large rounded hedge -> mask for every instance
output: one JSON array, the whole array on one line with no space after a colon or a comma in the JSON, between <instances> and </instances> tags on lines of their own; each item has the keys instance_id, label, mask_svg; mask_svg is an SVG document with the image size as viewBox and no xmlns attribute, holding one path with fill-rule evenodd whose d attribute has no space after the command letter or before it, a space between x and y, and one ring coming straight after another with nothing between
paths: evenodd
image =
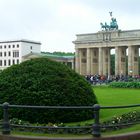
<instances>
[{"instance_id":1,"label":"large rounded hedge","mask_svg":"<svg viewBox=\"0 0 140 140\"><path fill-rule=\"evenodd\" d=\"M50 60L46 58L38 58L36 59L29 60L18 65L14 65L4 70L0 74L0 104L7 102L12 105L27 105L50 106L86 106L90 105L91 106L98 102L93 92L91 85L81 76L66 66L57 62ZM93 117L93 111L88 109L67 109L69 110L63 109L16 109L10 109L10 118L16 118L32 122L46 123L50 122L54 123L59 122L71 122L84 120L89 119ZM2 116L2 111L1 114Z\"/></svg>"}]
</instances>

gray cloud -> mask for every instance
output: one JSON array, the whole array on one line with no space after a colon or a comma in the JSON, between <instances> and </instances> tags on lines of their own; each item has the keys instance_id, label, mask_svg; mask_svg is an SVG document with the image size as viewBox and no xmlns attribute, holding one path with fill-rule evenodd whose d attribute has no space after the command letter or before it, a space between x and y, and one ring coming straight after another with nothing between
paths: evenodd
<instances>
[{"instance_id":1,"label":"gray cloud","mask_svg":"<svg viewBox=\"0 0 140 140\"><path fill-rule=\"evenodd\" d=\"M81 33L85 33L96 32L100 30L100 23L105 21L110 22L109 11L113 11L113 15L117 18L119 26L122 30L139 28L139 19L140 7L139 9L140 1L138 0L96 0L0 0L0 15L1 19L0 24L0 40L4 40L21 38L25 38L40 41L42 42L42 51L74 51L74 46L72 43L73 40L75 40L75 34Z\"/></svg>"}]
</instances>

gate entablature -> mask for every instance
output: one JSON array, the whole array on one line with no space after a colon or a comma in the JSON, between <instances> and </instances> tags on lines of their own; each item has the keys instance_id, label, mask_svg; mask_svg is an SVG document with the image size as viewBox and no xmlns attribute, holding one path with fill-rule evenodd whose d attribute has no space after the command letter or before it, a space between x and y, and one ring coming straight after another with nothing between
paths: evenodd
<instances>
[{"instance_id":1,"label":"gate entablature","mask_svg":"<svg viewBox=\"0 0 140 140\"><path fill-rule=\"evenodd\" d=\"M136 45L140 45L140 30L128 30L124 31L119 30L115 31L100 31L96 33L84 34L77 34L77 39L74 41L73 42L77 48L80 47L82 47L84 45L92 46L94 47L98 47L102 46L106 47L106 43L108 43L108 46L112 47L119 46L123 46Z\"/></svg>"}]
</instances>

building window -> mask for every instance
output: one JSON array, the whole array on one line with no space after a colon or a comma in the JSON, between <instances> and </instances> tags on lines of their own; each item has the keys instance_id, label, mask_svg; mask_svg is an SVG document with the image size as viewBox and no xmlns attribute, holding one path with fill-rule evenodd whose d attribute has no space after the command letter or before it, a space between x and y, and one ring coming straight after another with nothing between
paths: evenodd
<instances>
[{"instance_id":1,"label":"building window","mask_svg":"<svg viewBox=\"0 0 140 140\"><path fill-rule=\"evenodd\" d=\"M19 64L19 59L17 59L17 64Z\"/></svg>"},{"instance_id":2,"label":"building window","mask_svg":"<svg viewBox=\"0 0 140 140\"><path fill-rule=\"evenodd\" d=\"M9 50L8 55L9 56L11 56L11 52Z\"/></svg>"},{"instance_id":3,"label":"building window","mask_svg":"<svg viewBox=\"0 0 140 140\"><path fill-rule=\"evenodd\" d=\"M13 57L19 57L19 51L13 51Z\"/></svg>"},{"instance_id":4,"label":"building window","mask_svg":"<svg viewBox=\"0 0 140 140\"><path fill-rule=\"evenodd\" d=\"M6 66L6 60L4 60L4 66Z\"/></svg>"},{"instance_id":5,"label":"building window","mask_svg":"<svg viewBox=\"0 0 140 140\"><path fill-rule=\"evenodd\" d=\"M2 46L0 46L0 49L2 49Z\"/></svg>"},{"instance_id":6,"label":"building window","mask_svg":"<svg viewBox=\"0 0 140 140\"><path fill-rule=\"evenodd\" d=\"M32 50L32 46L30 46L31 51Z\"/></svg>"},{"instance_id":7,"label":"building window","mask_svg":"<svg viewBox=\"0 0 140 140\"><path fill-rule=\"evenodd\" d=\"M15 48L15 45L13 45L13 48Z\"/></svg>"},{"instance_id":8,"label":"building window","mask_svg":"<svg viewBox=\"0 0 140 140\"><path fill-rule=\"evenodd\" d=\"M0 60L0 66L2 66L2 60Z\"/></svg>"},{"instance_id":9,"label":"building window","mask_svg":"<svg viewBox=\"0 0 140 140\"><path fill-rule=\"evenodd\" d=\"M8 48L11 48L11 45L8 45Z\"/></svg>"},{"instance_id":10,"label":"building window","mask_svg":"<svg viewBox=\"0 0 140 140\"><path fill-rule=\"evenodd\" d=\"M0 57L2 57L2 52L0 52Z\"/></svg>"},{"instance_id":11,"label":"building window","mask_svg":"<svg viewBox=\"0 0 140 140\"><path fill-rule=\"evenodd\" d=\"M18 50L16 54L17 56L18 58L19 56L19 52Z\"/></svg>"},{"instance_id":12,"label":"building window","mask_svg":"<svg viewBox=\"0 0 140 140\"><path fill-rule=\"evenodd\" d=\"M4 52L4 56L6 56L6 52Z\"/></svg>"},{"instance_id":13,"label":"building window","mask_svg":"<svg viewBox=\"0 0 140 140\"><path fill-rule=\"evenodd\" d=\"M17 48L19 48L19 44L17 44Z\"/></svg>"},{"instance_id":14,"label":"building window","mask_svg":"<svg viewBox=\"0 0 140 140\"><path fill-rule=\"evenodd\" d=\"M13 58L13 66L15 64L15 60Z\"/></svg>"},{"instance_id":15,"label":"building window","mask_svg":"<svg viewBox=\"0 0 140 140\"><path fill-rule=\"evenodd\" d=\"M6 45L4 45L4 48L6 48Z\"/></svg>"},{"instance_id":16,"label":"building window","mask_svg":"<svg viewBox=\"0 0 140 140\"><path fill-rule=\"evenodd\" d=\"M11 60L9 58L8 63L9 67L11 64Z\"/></svg>"}]
</instances>

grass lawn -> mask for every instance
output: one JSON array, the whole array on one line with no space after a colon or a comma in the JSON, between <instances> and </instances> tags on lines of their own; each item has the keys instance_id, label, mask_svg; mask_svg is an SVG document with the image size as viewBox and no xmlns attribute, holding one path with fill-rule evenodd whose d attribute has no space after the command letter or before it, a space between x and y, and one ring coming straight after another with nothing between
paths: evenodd
<instances>
[{"instance_id":1,"label":"grass lawn","mask_svg":"<svg viewBox=\"0 0 140 140\"><path fill-rule=\"evenodd\" d=\"M114 106L125 105L140 104L140 90L138 89L131 89L117 88L103 87L97 86L99 87L93 87L94 92L97 98L100 105L103 106ZM140 110L140 107L136 107L138 108L118 109L111 109L101 110L100 115L100 121L102 122L108 120L109 120L114 116L118 116L122 114L130 112L134 110ZM132 126L131 127L119 130L107 132L106 133L102 133L102 135L114 135L124 133L132 132L140 130L140 124ZM79 124L83 125L87 123L89 124L93 124L94 120L92 119L93 120L89 120L78 123ZM76 123L70 123L74 125L75 124L76 126Z\"/></svg>"},{"instance_id":2,"label":"grass lawn","mask_svg":"<svg viewBox=\"0 0 140 140\"><path fill-rule=\"evenodd\" d=\"M130 89L118 88L102 87L95 87L93 88L99 103L102 106L112 106L123 105L140 104L140 90L138 89ZM101 121L107 120L111 118L116 115L116 116L135 110L140 110L140 107L136 108L120 109L111 109L101 110L100 117L101 117Z\"/></svg>"},{"instance_id":3,"label":"grass lawn","mask_svg":"<svg viewBox=\"0 0 140 140\"><path fill-rule=\"evenodd\" d=\"M94 92L97 98L100 105L103 106L112 106L125 105L140 104L140 90L138 89L127 89L104 87L100 87L93 87ZM100 115L100 121L102 122L106 120L110 120L113 116L118 116L122 114L130 112L134 110L140 110L140 107L136 108L120 109L111 109L101 110ZM76 137L81 138L86 137L90 138L93 136L90 134L85 135L63 134L38 134L23 132L12 132L13 135L17 134L22 135L31 135L53 137L69 137L73 138ZM131 132L140 130L140 124L128 128L110 132L102 133L102 135L113 135L118 134ZM65 125L67 125L72 126L89 124L93 124L94 120L95 119L90 119L92 120L86 120L88 121L69 123Z\"/></svg>"},{"instance_id":4,"label":"grass lawn","mask_svg":"<svg viewBox=\"0 0 140 140\"><path fill-rule=\"evenodd\" d=\"M125 105L140 104L140 90L138 89L132 89L116 88L112 88L104 86L96 86L94 87L93 88L94 92L97 98L100 105L103 106L114 106ZM118 109L105 109L100 111L100 121L102 122L108 120L109 120L114 116L118 116L122 114L130 112L134 110L140 110L140 107L136 107L138 108ZM94 120L95 119L93 119L89 120L80 122L69 123L66 125L72 126L70 125L75 125L79 124L82 125L89 124L93 124Z\"/></svg>"}]
</instances>

